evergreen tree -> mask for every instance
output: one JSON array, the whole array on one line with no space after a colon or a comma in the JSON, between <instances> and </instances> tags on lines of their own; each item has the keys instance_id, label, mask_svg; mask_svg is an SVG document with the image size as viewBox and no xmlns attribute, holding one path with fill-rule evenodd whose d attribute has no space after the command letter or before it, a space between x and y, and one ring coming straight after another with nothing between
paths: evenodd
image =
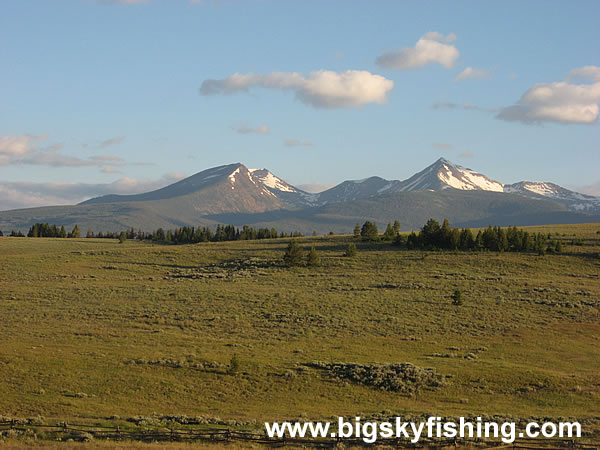
<instances>
[{"instance_id":1,"label":"evergreen tree","mask_svg":"<svg viewBox=\"0 0 600 450\"><path fill-rule=\"evenodd\" d=\"M395 237L397 233L395 232L393 227L391 223L388 223L386 229L384 233L384 240L388 241L392 241Z\"/></svg>"},{"instance_id":2,"label":"evergreen tree","mask_svg":"<svg viewBox=\"0 0 600 450\"><path fill-rule=\"evenodd\" d=\"M313 245L307 256L306 262L308 266L316 266L320 265L320 257L316 250L315 246Z\"/></svg>"},{"instance_id":3,"label":"evergreen tree","mask_svg":"<svg viewBox=\"0 0 600 450\"><path fill-rule=\"evenodd\" d=\"M473 234L469 228L466 228L461 231L460 238L460 243L459 245L461 250L471 250L475 248L475 240Z\"/></svg>"},{"instance_id":4,"label":"evergreen tree","mask_svg":"<svg viewBox=\"0 0 600 450\"><path fill-rule=\"evenodd\" d=\"M127 233L125 232L121 232L119 236L119 243L122 244L127 240Z\"/></svg>"},{"instance_id":5,"label":"evergreen tree","mask_svg":"<svg viewBox=\"0 0 600 450\"><path fill-rule=\"evenodd\" d=\"M165 235L164 229L160 228L154 233L153 240L161 242L162 241L164 241L166 236Z\"/></svg>"},{"instance_id":6,"label":"evergreen tree","mask_svg":"<svg viewBox=\"0 0 600 450\"><path fill-rule=\"evenodd\" d=\"M457 228L455 228L451 230L449 238L449 244L448 248L452 250L458 250L458 249L460 245L460 230Z\"/></svg>"},{"instance_id":7,"label":"evergreen tree","mask_svg":"<svg viewBox=\"0 0 600 450\"><path fill-rule=\"evenodd\" d=\"M303 252L302 248L298 244L295 239L292 239L289 244L284 254L283 258L285 263L289 266L297 266L302 264L303 256Z\"/></svg>"},{"instance_id":8,"label":"evergreen tree","mask_svg":"<svg viewBox=\"0 0 600 450\"><path fill-rule=\"evenodd\" d=\"M452 230L449 223L448 219L445 218L441 226L439 238L437 246L440 248L448 248L452 249Z\"/></svg>"},{"instance_id":9,"label":"evergreen tree","mask_svg":"<svg viewBox=\"0 0 600 450\"><path fill-rule=\"evenodd\" d=\"M431 218L422 228L420 232L420 237L419 242L422 246L427 247L439 247L441 239L441 228L439 224L435 219Z\"/></svg>"},{"instance_id":10,"label":"evergreen tree","mask_svg":"<svg viewBox=\"0 0 600 450\"><path fill-rule=\"evenodd\" d=\"M375 222L366 221L363 225L361 230L361 234L362 240L367 241L372 241L377 240L378 232L378 230Z\"/></svg>"},{"instance_id":11,"label":"evergreen tree","mask_svg":"<svg viewBox=\"0 0 600 450\"><path fill-rule=\"evenodd\" d=\"M479 230L476 236L475 241L475 249L477 250L481 250L484 248L483 239L483 234L481 230Z\"/></svg>"},{"instance_id":12,"label":"evergreen tree","mask_svg":"<svg viewBox=\"0 0 600 450\"><path fill-rule=\"evenodd\" d=\"M393 243L394 245L399 246L403 245L406 241L406 236L399 233L397 233L394 238Z\"/></svg>"},{"instance_id":13,"label":"evergreen tree","mask_svg":"<svg viewBox=\"0 0 600 450\"><path fill-rule=\"evenodd\" d=\"M407 248L410 250L420 247L421 245L420 239L415 232L411 232L408 237L407 240Z\"/></svg>"},{"instance_id":14,"label":"evergreen tree","mask_svg":"<svg viewBox=\"0 0 600 450\"><path fill-rule=\"evenodd\" d=\"M70 237L73 238L80 238L80 230L77 224L76 224L73 229L71 233L70 232Z\"/></svg>"},{"instance_id":15,"label":"evergreen tree","mask_svg":"<svg viewBox=\"0 0 600 450\"><path fill-rule=\"evenodd\" d=\"M396 219L393 224L392 228L396 235L398 235L400 232L400 224L398 220Z\"/></svg>"},{"instance_id":16,"label":"evergreen tree","mask_svg":"<svg viewBox=\"0 0 600 450\"><path fill-rule=\"evenodd\" d=\"M361 235L361 228L359 223L356 223L355 227L354 228L353 234L354 238L359 238Z\"/></svg>"}]
</instances>

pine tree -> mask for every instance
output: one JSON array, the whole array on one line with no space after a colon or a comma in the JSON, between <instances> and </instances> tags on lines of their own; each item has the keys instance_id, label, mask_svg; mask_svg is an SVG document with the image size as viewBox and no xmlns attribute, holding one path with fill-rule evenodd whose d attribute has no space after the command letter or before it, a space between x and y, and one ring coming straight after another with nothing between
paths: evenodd
<instances>
[{"instance_id":1,"label":"pine tree","mask_svg":"<svg viewBox=\"0 0 600 450\"><path fill-rule=\"evenodd\" d=\"M431 218L422 228L419 235L419 240L422 246L427 247L437 247L440 245L441 229L439 223L435 219Z\"/></svg>"},{"instance_id":2,"label":"pine tree","mask_svg":"<svg viewBox=\"0 0 600 450\"><path fill-rule=\"evenodd\" d=\"M440 233L437 245L440 248L452 248L452 230L449 223L448 219L444 219L440 231Z\"/></svg>"},{"instance_id":3,"label":"pine tree","mask_svg":"<svg viewBox=\"0 0 600 450\"><path fill-rule=\"evenodd\" d=\"M471 250L475 248L475 239L470 229L466 228L461 231L460 238L460 249L463 250Z\"/></svg>"},{"instance_id":4,"label":"pine tree","mask_svg":"<svg viewBox=\"0 0 600 450\"><path fill-rule=\"evenodd\" d=\"M75 238L80 238L80 230L77 224L76 224L73 229L71 233L70 232L70 237Z\"/></svg>"},{"instance_id":5,"label":"pine tree","mask_svg":"<svg viewBox=\"0 0 600 450\"><path fill-rule=\"evenodd\" d=\"M289 244L284 254L283 258L285 263L289 266L296 266L301 265L303 258L303 252L302 248L298 244L295 239L292 239Z\"/></svg>"},{"instance_id":6,"label":"pine tree","mask_svg":"<svg viewBox=\"0 0 600 450\"><path fill-rule=\"evenodd\" d=\"M119 236L119 243L122 244L127 240L127 233L123 232L121 232Z\"/></svg>"},{"instance_id":7,"label":"pine tree","mask_svg":"<svg viewBox=\"0 0 600 450\"><path fill-rule=\"evenodd\" d=\"M316 250L314 244L311 248L311 249L307 255L307 257L306 261L308 266L318 266L320 263L320 257Z\"/></svg>"},{"instance_id":8,"label":"pine tree","mask_svg":"<svg viewBox=\"0 0 600 450\"><path fill-rule=\"evenodd\" d=\"M395 220L392 227L396 235L398 235L400 232L400 224L398 220Z\"/></svg>"},{"instance_id":9,"label":"pine tree","mask_svg":"<svg viewBox=\"0 0 600 450\"><path fill-rule=\"evenodd\" d=\"M395 232L391 223L388 223L386 229L384 233L384 240L390 241L393 240L396 235L396 232Z\"/></svg>"},{"instance_id":10,"label":"pine tree","mask_svg":"<svg viewBox=\"0 0 600 450\"><path fill-rule=\"evenodd\" d=\"M372 241L377 240L378 232L378 230L375 222L366 221L363 225L361 230L361 234L362 240L368 241Z\"/></svg>"},{"instance_id":11,"label":"pine tree","mask_svg":"<svg viewBox=\"0 0 600 450\"><path fill-rule=\"evenodd\" d=\"M354 228L353 234L354 238L359 238L361 235L361 228L359 223L356 223L355 227Z\"/></svg>"}]
</instances>

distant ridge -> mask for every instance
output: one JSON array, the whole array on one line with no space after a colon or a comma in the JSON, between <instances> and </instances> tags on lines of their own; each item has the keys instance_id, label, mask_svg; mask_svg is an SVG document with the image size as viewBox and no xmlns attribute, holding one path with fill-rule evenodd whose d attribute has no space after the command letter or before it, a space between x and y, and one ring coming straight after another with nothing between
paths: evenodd
<instances>
[{"instance_id":1,"label":"distant ridge","mask_svg":"<svg viewBox=\"0 0 600 450\"><path fill-rule=\"evenodd\" d=\"M240 163L229 164L207 169L160 189L134 195L108 195L90 199L74 206L33 208L0 212L0 230L26 230L33 222L46 222L69 226L78 223L81 228L97 231L117 231L131 227L150 229L188 225L210 226L221 223L275 226L287 231L297 230L302 232L321 231L347 232L355 222L368 219L382 221L400 218L403 227L419 226L430 217L438 218L447 217L462 225L485 223L523 225L547 221L554 223L575 223L600 221L600 198L571 191L552 183L526 181L505 185L482 174L442 158L406 180L388 180L375 176L359 180L348 180L318 194L308 193L288 183L265 168L251 169Z\"/></svg>"}]
</instances>

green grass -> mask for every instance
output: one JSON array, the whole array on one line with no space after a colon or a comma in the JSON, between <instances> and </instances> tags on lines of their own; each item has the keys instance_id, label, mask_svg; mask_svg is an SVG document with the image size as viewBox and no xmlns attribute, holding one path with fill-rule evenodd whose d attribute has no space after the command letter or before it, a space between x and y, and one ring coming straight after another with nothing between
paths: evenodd
<instances>
[{"instance_id":1,"label":"green grass","mask_svg":"<svg viewBox=\"0 0 600 450\"><path fill-rule=\"evenodd\" d=\"M394 413L485 414L592 417L600 416L600 234L600 224L533 227L540 231L560 234L564 252L557 255L400 251L387 243L357 243L357 258L342 257L351 237L340 236L298 239L307 251L314 243L322 258L320 267L284 268L280 262L288 240L218 243L168 247L130 241L95 240L0 238L0 415L15 417L43 416L48 420L99 422L115 414L123 418L139 415L180 414L252 421L304 417L315 419L341 415L371 415L386 409ZM452 377L445 386L412 394L389 392L330 378L327 373L303 365L315 360L366 363L410 362ZM213 265L257 256L265 267L237 269ZM153 361L167 359L184 361L180 368L157 364L130 364L131 360ZM241 362L238 373L228 374L226 367L235 353ZM453 306L451 296L455 289L461 289L464 305ZM196 368L201 361L221 362L223 368ZM582 239L584 245L569 245L573 238ZM201 272L205 278L180 277ZM463 358L473 352L475 359Z\"/></svg>"}]
</instances>

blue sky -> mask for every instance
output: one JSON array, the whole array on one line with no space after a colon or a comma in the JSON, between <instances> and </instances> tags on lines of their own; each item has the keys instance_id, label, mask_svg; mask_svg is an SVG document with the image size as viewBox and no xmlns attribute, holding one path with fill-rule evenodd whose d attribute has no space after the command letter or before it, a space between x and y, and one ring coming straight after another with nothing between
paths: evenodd
<instances>
[{"instance_id":1,"label":"blue sky","mask_svg":"<svg viewBox=\"0 0 600 450\"><path fill-rule=\"evenodd\" d=\"M240 161L250 167L266 167L294 185L329 184L373 175L404 180L442 156L506 183L524 180L549 181L600 195L600 128L597 121L600 98L600 3L596 1L406 2L397 1L155 0L1 0L0 11L0 209L74 202L90 196L111 192L140 192L214 166Z\"/></svg>"}]
</instances>

